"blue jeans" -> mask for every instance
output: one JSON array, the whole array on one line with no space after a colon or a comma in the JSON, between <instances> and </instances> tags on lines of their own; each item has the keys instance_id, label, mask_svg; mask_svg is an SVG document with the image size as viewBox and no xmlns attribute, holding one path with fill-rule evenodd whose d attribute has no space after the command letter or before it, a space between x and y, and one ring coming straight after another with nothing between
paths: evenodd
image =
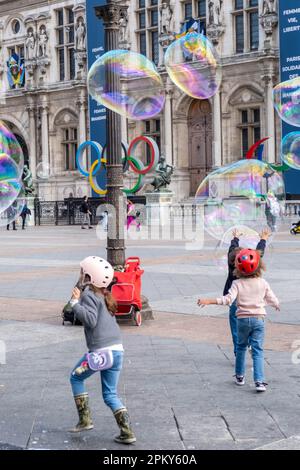
<instances>
[{"instance_id":1,"label":"blue jeans","mask_svg":"<svg viewBox=\"0 0 300 470\"><path fill-rule=\"evenodd\" d=\"M264 382L264 353L263 349L264 343L265 328L264 319L252 318L243 318L241 319L237 319L237 332L238 336L236 360L236 375L241 376L245 376L245 359L248 343L250 343L252 350L253 367L254 371L253 372L254 382Z\"/></svg>"},{"instance_id":2,"label":"blue jeans","mask_svg":"<svg viewBox=\"0 0 300 470\"><path fill-rule=\"evenodd\" d=\"M234 301L229 310L229 319L231 332L234 349L234 353L236 356L237 344L237 319L236 315L237 307L236 301Z\"/></svg>"},{"instance_id":3,"label":"blue jeans","mask_svg":"<svg viewBox=\"0 0 300 470\"><path fill-rule=\"evenodd\" d=\"M80 375L76 375L74 372L86 359L85 354L82 358L76 365L71 373L70 380L72 391L74 396L80 395L86 392L84 381L96 373L99 372L102 386L102 394L105 404L114 412L125 407L119 398L117 392L118 383L121 369L122 369L123 357L124 353L120 351L113 351L114 362L112 368L98 372L93 371L90 369Z\"/></svg>"}]
</instances>

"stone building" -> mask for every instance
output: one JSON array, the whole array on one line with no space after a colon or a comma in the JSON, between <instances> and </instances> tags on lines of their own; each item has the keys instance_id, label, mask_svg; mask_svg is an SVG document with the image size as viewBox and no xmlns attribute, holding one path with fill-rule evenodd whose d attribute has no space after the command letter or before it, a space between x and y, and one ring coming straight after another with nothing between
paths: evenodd
<instances>
[{"instance_id":1,"label":"stone building","mask_svg":"<svg viewBox=\"0 0 300 470\"><path fill-rule=\"evenodd\" d=\"M166 104L161 114L148 121L139 122L123 121L123 135L128 140L142 134L154 137L167 160L175 169L172 186L178 201L193 196L200 182L212 168L241 158L249 147L261 137L271 136L265 150L268 161L276 161L279 157L280 128L272 104L272 88L279 80L277 1L270 0L123 0L128 6L128 21L122 21L120 38L122 47L143 53L157 65L165 85ZM85 1L60 0L38 1L12 0L8 2L0 0L0 78L6 88L1 105L0 116L18 136L37 182L40 197L50 200L58 200L71 194L78 196L89 193L88 182L75 171L75 155L78 145L86 139L89 133L86 81L86 36ZM201 29L215 45L222 64L223 77L220 90L212 99L200 101L187 96L170 81L164 66L164 52L174 38L191 19L199 20ZM7 79L7 60L14 51L25 59L26 78L24 86L9 90Z\"/></svg>"},{"instance_id":2,"label":"stone building","mask_svg":"<svg viewBox=\"0 0 300 470\"><path fill-rule=\"evenodd\" d=\"M78 142L86 140L88 123L86 81L85 10L85 1L52 1L0 0L0 79L3 85L1 100L0 117L16 135L22 145L26 161L36 181L39 197L48 200L60 200L72 194L80 196L89 192L88 183L78 175L75 166L75 158ZM11 89L7 77L7 62L14 52L25 62L25 82Z\"/></svg>"}]
</instances>

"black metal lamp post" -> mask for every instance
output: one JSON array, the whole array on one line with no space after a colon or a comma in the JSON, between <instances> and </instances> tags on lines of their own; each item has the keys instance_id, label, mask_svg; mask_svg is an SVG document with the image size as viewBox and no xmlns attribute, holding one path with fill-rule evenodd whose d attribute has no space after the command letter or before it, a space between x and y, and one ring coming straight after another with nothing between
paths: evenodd
<instances>
[{"instance_id":1,"label":"black metal lamp post","mask_svg":"<svg viewBox=\"0 0 300 470\"><path fill-rule=\"evenodd\" d=\"M116 226L116 233L108 232L107 245L107 253L108 261L114 266L125 265L125 250L124 229L125 215L122 190L123 186L123 168L122 164L121 131L121 116L111 110L107 110L106 132L107 158L107 192L108 204L115 208ZM119 48L120 20L127 15L128 6L125 6L113 0L107 0L107 5L95 7L96 16L103 21L105 32L105 48L106 52ZM108 67L106 71L106 83L107 91L113 94L119 93L121 88L120 81L118 74L114 72L113 68Z\"/></svg>"}]
</instances>

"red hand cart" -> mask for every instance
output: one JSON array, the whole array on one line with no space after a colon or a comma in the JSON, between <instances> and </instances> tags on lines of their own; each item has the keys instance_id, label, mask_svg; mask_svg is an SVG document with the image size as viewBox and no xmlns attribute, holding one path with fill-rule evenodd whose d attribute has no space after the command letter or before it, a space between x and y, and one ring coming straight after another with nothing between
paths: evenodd
<instances>
[{"instance_id":1,"label":"red hand cart","mask_svg":"<svg viewBox=\"0 0 300 470\"><path fill-rule=\"evenodd\" d=\"M141 278L145 271L140 268L140 259L137 257L131 257L126 260L124 272L115 272L114 277L114 283L111 289L112 294L116 300L118 305L118 310L116 314L116 317L131 318L136 326L141 326L142 322L142 318L141 311L142 307L141 290Z\"/></svg>"}]
</instances>

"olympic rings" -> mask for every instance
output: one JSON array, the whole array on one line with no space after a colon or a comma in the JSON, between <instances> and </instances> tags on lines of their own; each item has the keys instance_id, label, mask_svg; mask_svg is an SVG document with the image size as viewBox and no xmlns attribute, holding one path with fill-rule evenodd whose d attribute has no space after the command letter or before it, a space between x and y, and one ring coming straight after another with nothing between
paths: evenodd
<instances>
[{"instance_id":1,"label":"olympic rings","mask_svg":"<svg viewBox=\"0 0 300 470\"><path fill-rule=\"evenodd\" d=\"M103 150L102 146L98 143L93 141L87 141L80 145L78 149L76 156L76 165L78 169L83 176L85 176L89 177L89 172L86 171L82 168L80 159L81 160L82 159L84 150L86 149L86 147L90 146L95 149L97 154L98 154L98 161L97 159L98 164L96 169L94 169L93 176L94 176L100 171L101 167L101 162Z\"/></svg>"},{"instance_id":2,"label":"olympic rings","mask_svg":"<svg viewBox=\"0 0 300 470\"><path fill-rule=\"evenodd\" d=\"M99 195L106 195L107 193L107 189L105 190L100 187L93 173L94 168L99 164L99 160L96 160L92 165L90 170L89 177L89 181L90 185L95 193ZM101 158L100 164L101 166L101 163L106 164L106 160L105 158Z\"/></svg>"},{"instance_id":3,"label":"olympic rings","mask_svg":"<svg viewBox=\"0 0 300 470\"><path fill-rule=\"evenodd\" d=\"M123 191L126 194L135 194L143 187L145 175L155 169L159 161L159 151L156 141L150 137L140 136L133 140L129 147L127 143L122 141L122 148L126 156L122 158L123 170L125 173L130 167L138 176L138 180L132 189L124 188ZM76 155L76 164L78 169L81 174L88 177L90 185L94 192L99 195L107 195L107 189L101 188L98 183L96 177L100 172L103 164L104 169L107 162L107 146L102 147L99 143L92 141L87 141L80 145ZM139 158L135 157L134 153L137 147L140 142L145 142L150 147L151 157L150 163L146 168ZM98 158L93 162L89 171L86 171L82 166L83 151L89 146L92 147L97 153Z\"/></svg>"},{"instance_id":4,"label":"olympic rings","mask_svg":"<svg viewBox=\"0 0 300 470\"><path fill-rule=\"evenodd\" d=\"M130 145L128 151L128 155L131 156L135 156L131 154L136 150L136 148L140 141L144 142L150 146L151 154L151 161L148 167L147 167L142 170L137 169L133 164L133 162L129 160L129 164L135 173L144 175L150 172L153 168L154 167L156 167L159 162L159 150L157 144L153 138L144 136L140 136L136 138L135 138Z\"/></svg>"}]
</instances>

